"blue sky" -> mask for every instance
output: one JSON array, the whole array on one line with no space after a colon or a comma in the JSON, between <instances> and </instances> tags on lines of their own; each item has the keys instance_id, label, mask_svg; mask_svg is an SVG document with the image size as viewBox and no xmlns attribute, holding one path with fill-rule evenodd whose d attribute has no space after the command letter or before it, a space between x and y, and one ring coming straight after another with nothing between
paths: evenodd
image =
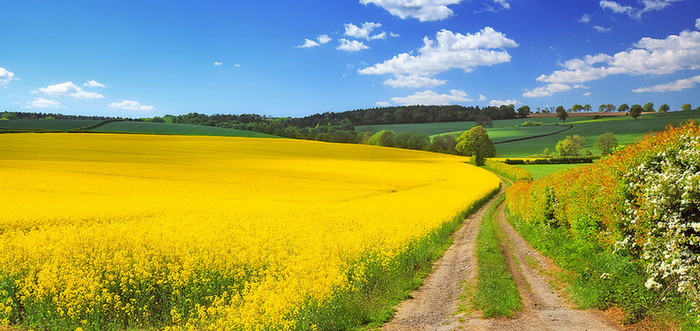
<instances>
[{"instance_id":1,"label":"blue sky","mask_svg":"<svg viewBox=\"0 0 700 331\"><path fill-rule=\"evenodd\" d=\"M58 112L67 114L145 117L187 113L255 113L274 116L303 116L315 113L404 104L528 105L532 108L590 103L595 109L602 103L668 104L675 110L685 103L700 106L700 0L566 0L355 0L333 1L298 0L266 1L33 1L5 0L0 5L0 110Z\"/></svg>"}]
</instances>

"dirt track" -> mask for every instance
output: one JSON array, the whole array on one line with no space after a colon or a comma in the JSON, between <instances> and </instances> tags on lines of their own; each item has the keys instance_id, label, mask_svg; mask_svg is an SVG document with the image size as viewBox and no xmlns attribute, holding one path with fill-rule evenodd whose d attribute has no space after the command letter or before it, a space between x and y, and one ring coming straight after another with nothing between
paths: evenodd
<instances>
[{"instance_id":1,"label":"dirt track","mask_svg":"<svg viewBox=\"0 0 700 331\"><path fill-rule=\"evenodd\" d=\"M503 230L503 236L499 240L523 300L523 310L517 313L514 319L482 319L479 311L455 314L460 303L461 282L474 283L477 269L476 260L474 256L477 228L487 207L494 202L495 198L464 223L454 236L454 243L447 251L443 257L434 264L432 273L428 276L421 287L412 293L412 298L400 304L393 320L383 326L383 330L582 330L618 330L614 324L605 320L602 314L596 311L575 310L546 280L539 271L553 268L551 261L536 251L520 237L505 219L502 205L497 212L497 222Z\"/></svg>"}]
</instances>

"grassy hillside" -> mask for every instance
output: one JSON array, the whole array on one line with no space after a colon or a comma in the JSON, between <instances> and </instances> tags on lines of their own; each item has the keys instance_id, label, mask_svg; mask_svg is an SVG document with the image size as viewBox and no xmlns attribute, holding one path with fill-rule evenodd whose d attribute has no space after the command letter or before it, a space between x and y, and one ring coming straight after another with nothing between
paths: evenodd
<instances>
[{"instance_id":1,"label":"grassy hillside","mask_svg":"<svg viewBox=\"0 0 700 331\"><path fill-rule=\"evenodd\" d=\"M36 119L21 119L19 120L0 120L0 129L18 129L55 130L59 130L63 131L67 130L80 128L99 123L99 120L58 120Z\"/></svg>"},{"instance_id":2,"label":"grassy hillside","mask_svg":"<svg viewBox=\"0 0 700 331\"><path fill-rule=\"evenodd\" d=\"M508 127L496 127L487 129L490 138L496 143L509 140L528 137L557 132L566 128L565 126L553 125L542 125L544 126ZM450 135L456 138L465 131L457 131L455 132L451 132L434 135L432 137L444 135Z\"/></svg>"},{"instance_id":3,"label":"grassy hillside","mask_svg":"<svg viewBox=\"0 0 700 331\"><path fill-rule=\"evenodd\" d=\"M377 132L383 130L391 130L396 133L409 132L425 134L430 136L447 133L453 133L462 132L470 129L475 126L475 122L471 121L463 122L424 123L397 124L383 125L367 125L355 126L357 132L368 131ZM508 120L503 120L493 121L493 129L498 128L503 128L521 124L529 119L512 119ZM536 118L531 120L545 124L549 124L562 123L557 118ZM574 123L580 121L585 121L590 119L588 116L581 118L571 118L565 123Z\"/></svg>"},{"instance_id":4,"label":"grassy hillside","mask_svg":"<svg viewBox=\"0 0 700 331\"><path fill-rule=\"evenodd\" d=\"M550 152L554 152L556 143L568 136L579 135L585 138L583 148L589 150L595 154L600 154L599 150L595 146L595 142L602 133L613 132L619 143L625 145L634 143L645 134L661 131L669 125L677 125L692 120L700 121L700 112L694 111L692 112L680 112L660 113L644 115L635 120L627 116L594 120L590 118L581 118L576 122L572 122L573 128L569 130L555 135L528 140L506 143L497 145L498 157L524 157L541 153L547 147Z\"/></svg>"},{"instance_id":5,"label":"grassy hillside","mask_svg":"<svg viewBox=\"0 0 700 331\"><path fill-rule=\"evenodd\" d=\"M244 137L263 137L274 138L275 136L266 134L248 131L222 128L216 127L182 124L153 123L147 122L130 122L125 121L121 122L111 122L91 130L93 132L117 132L140 133L179 135L225 136Z\"/></svg>"}]
</instances>

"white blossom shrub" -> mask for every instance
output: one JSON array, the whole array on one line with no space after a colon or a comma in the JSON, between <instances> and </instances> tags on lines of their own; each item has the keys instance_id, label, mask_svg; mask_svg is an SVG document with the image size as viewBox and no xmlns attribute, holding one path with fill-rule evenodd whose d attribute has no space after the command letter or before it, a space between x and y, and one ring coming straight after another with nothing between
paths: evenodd
<instances>
[{"instance_id":1,"label":"white blossom shrub","mask_svg":"<svg viewBox=\"0 0 700 331\"><path fill-rule=\"evenodd\" d=\"M692 301L700 302L700 136L683 135L678 141L662 151L646 158L643 162L629 171L624 177L627 192L626 203L629 207L623 220L623 224L627 231L625 239L617 243L616 248L637 253L646 263L649 277L645 285L651 289L673 289L688 296Z\"/></svg>"}]
</instances>

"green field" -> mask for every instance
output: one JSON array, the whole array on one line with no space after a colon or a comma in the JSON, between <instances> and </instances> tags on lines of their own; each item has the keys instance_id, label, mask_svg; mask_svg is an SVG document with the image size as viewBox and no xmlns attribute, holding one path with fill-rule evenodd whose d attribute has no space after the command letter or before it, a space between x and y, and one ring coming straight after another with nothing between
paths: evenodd
<instances>
[{"instance_id":1,"label":"green field","mask_svg":"<svg viewBox=\"0 0 700 331\"><path fill-rule=\"evenodd\" d=\"M22 119L18 120L0 120L0 129L21 129L44 130L58 130L62 131L84 127L102 122L98 120L62 120L40 119Z\"/></svg>"},{"instance_id":2,"label":"green field","mask_svg":"<svg viewBox=\"0 0 700 331\"><path fill-rule=\"evenodd\" d=\"M542 125L544 126L506 127L496 127L487 129L490 138L496 143L509 140L528 137L545 134L553 133L567 128L566 127L557 125ZM465 131L458 131L456 132L451 132L434 135L430 137L445 135L450 135L456 138Z\"/></svg>"},{"instance_id":3,"label":"green field","mask_svg":"<svg viewBox=\"0 0 700 331\"><path fill-rule=\"evenodd\" d=\"M551 165L547 164L542 165L517 165L517 167L528 170L532 175L534 180L540 179L548 176L556 172L575 168L583 166L590 165L591 164L553 164Z\"/></svg>"},{"instance_id":4,"label":"green field","mask_svg":"<svg viewBox=\"0 0 700 331\"><path fill-rule=\"evenodd\" d=\"M463 122L420 123L400 124L378 125L361 125L355 127L357 132L370 131L377 132L381 130L391 130L397 133L408 132L424 134L430 136L447 133L453 133L462 132L470 129L475 126L475 122L471 121ZM534 118L532 119L514 119L493 121L493 129L509 127L521 124L528 120L545 124L551 124L562 123L556 118ZM570 117L566 124L575 123L579 121L583 121L590 120L590 117Z\"/></svg>"},{"instance_id":5,"label":"green field","mask_svg":"<svg viewBox=\"0 0 700 331\"><path fill-rule=\"evenodd\" d=\"M107 123L91 130L91 132L114 132L135 133L158 134L181 135L195 135L218 136L249 137L260 137L275 138L275 136L249 131L230 129L215 127L186 124L175 124L161 123L143 122L122 121Z\"/></svg>"}]
</instances>

